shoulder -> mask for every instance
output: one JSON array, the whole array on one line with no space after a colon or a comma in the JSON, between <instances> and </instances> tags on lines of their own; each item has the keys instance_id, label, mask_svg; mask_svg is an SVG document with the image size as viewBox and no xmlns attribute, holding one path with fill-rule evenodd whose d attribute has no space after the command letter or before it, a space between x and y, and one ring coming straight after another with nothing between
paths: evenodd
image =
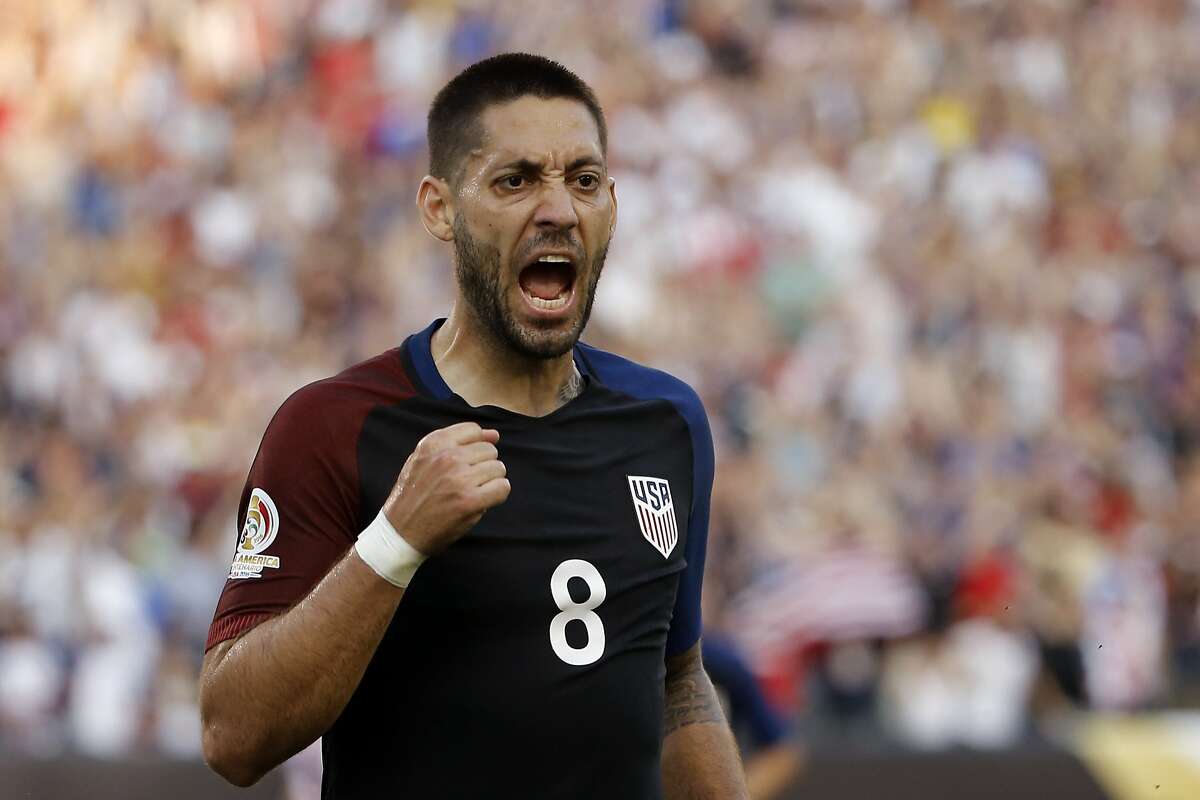
<instances>
[{"instance_id":1,"label":"shoulder","mask_svg":"<svg viewBox=\"0 0 1200 800\"><path fill-rule=\"evenodd\" d=\"M351 366L332 376L309 383L294 391L281 405L268 426L268 433L276 436L295 437L311 445L331 435L339 438L361 427L362 421L373 408L398 402L413 396L416 392L403 366L398 349L393 349Z\"/></svg>"},{"instance_id":2,"label":"shoulder","mask_svg":"<svg viewBox=\"0 0 1200 800\"><path fill-rule=\"evenodd\" d=\"M332 376L309 383L293 392L281 406L280 411L289 415L319 413L335 408L342 412L349 406L372 406L401 401L415 394L415 390L402 364L398 349L393 349L351 366Z\"/></svg>"},{"instance_id":3,"label":"shoulder","mask_svg":"<svg viewBox=\"0 0 1200 800\"><path fill-rule=\"evenodd\" d=\"M697 392L683 380L664 371L643 365L626 358L580 342L578 347L585 363L600 383L614 390L619 391L640 399L663 399L672 403L695 433L702 431L708 435L708 421L703 405Z\"/></svg>"}]
</instances>

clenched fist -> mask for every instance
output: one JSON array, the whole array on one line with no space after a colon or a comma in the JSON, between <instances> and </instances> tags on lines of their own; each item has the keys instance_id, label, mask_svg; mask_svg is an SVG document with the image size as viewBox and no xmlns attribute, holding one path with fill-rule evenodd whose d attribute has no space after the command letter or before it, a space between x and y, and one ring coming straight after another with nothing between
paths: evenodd
<instances>
[{"instance_id":1,"label":"clenched fist","mask_svg":"<svg viewBox=\"0 0 1200 800\"><path fill-rule=\"evenodd\" d=\"M480 520L486 510L505 501L511 489L504 464L497 457L498 430L482 428L474 422L463 422L431 432L421 439L405 463L389 496L383 506L383 513L408 544L428 556L443 550L463 535Z\"/></svg>"}]
</instances>

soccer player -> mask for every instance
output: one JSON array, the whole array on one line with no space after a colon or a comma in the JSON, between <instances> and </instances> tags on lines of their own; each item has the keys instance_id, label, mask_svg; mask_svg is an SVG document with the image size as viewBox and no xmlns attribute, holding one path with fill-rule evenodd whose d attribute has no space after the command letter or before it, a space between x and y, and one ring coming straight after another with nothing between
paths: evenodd
<instances>
[{"instance_id":1,"label":"soccer player","mask_svg":"<svg viewBox=\"0 0 1200 800\"><path fill-rule=\"evenodd\" d=\"M712 442L705 414L695 392L675 378L580 343L616 220L615 184L606 171L606 123L592 91L573 73L542 57L509 53L472 65L441 89L429 113L430 171L416 193L420 220L431 235L452 245L458 292L449 316L408 337L400 347L298 390L280 407L265 434L244 489L234 561L211 627L201 679L204 754L215 771L245 786L319 737L323 737L323 798L741 798L746 794L736 747L701 661L699 604L713 466Z\"/></svg>"}]
</instances>

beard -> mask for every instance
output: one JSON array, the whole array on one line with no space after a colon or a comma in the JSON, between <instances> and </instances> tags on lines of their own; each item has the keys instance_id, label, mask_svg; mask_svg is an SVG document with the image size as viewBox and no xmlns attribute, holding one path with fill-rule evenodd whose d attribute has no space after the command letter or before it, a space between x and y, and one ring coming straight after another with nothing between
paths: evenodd
<instances>
[{"instance_id":1,"label":"beard","mask_svg":"<svg viewBox=\"0 0 1200 800\"><path fill-rule=\"evenodd\" d=\"M493 338L514 352L528 358L549 359L564 355L574 347L589 320L597 286L607 254L607 241L588 266L586 287L577 284L584 275L576 268L576 293L585 288L585 295L579 299L581 311L566 329L545 329L533 324L521 324L506 301L507 293L502 285L499 251L493 246L480 243L470 235L462 216L458 214L453 224L456 278L461 291L471 311ZM568 234L537 237L528 247L565 247L575 251L580 250Z\"/></svg>"}]
</instances>

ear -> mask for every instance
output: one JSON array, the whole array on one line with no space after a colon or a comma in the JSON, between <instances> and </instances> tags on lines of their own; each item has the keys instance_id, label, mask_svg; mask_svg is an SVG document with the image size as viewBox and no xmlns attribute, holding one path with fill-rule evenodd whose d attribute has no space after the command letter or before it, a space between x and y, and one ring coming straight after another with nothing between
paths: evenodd
<instances>
[{"instance_id":1,"label":"ear","mask_svg":"<svg viewBox=\"0 0 1200 800\"><path fill-rule=\"evenodd\" d=\"M440 178L426 175L419 185L416 201L421 221L427 232L444 243L453 239L453 194L448 184Z\"/></svg>"},{"instance_id":2,"label":"ear","mask_svg":"<svg viewBox=\"0 0 1200 800\"><path fill-rule=\"evenodd\" d=\"M610 196L612 208L609 230L609 236L610 240L615 230L617 219L617 210L618 206L615 188L615 179L609 176L608 181L608 189Z\"/></svg>"}]
</instances>

